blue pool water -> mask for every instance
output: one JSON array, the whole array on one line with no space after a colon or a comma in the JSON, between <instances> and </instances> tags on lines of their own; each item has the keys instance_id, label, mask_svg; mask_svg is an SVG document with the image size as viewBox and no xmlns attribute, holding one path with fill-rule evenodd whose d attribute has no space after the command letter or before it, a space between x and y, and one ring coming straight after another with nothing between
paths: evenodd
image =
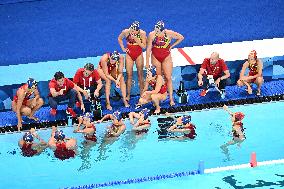
<instances>
[{"instance_id":1,"label":"blue pool water","mask_svg":"<svg viewBox=\"0 0 284 189\"><path fill-rule=\"evenodd\" d=\"M32 188L38 187L43 188L56 188L96 183L133 178L193 170L197 168L198 160L204 160L206 168L211 168L245 163L249 162L251 152L256 152L258 161L277 159L283 158L283 139L281 129L284 117L279 115L282 111L284 107L284 102L276 102L273 103L231 107L232 111L243 111L246 115L244 122L247 140L242 144L241 148L234 146L229 147L229 154L224 154L220 148L221 145L231 139L230 133L231 127L229 117L222 109L206 110L198 112L191 112L192 121L197 127L196 131L198 135L194 141L158 140L157 129L157 117L151 117L152 126L149 132L143 136L137 137L130 131L131 127L128 121L126 120L127 130L118 140L107 143L103 141L103 136L105 129L110 123L104 123L97 125L97 131L99 138L98 143L92 146L83 143L83 137L79 134L72 133L73 127L62 128L68 136L77 137L79 146L79 152L76 158L63 161L55 159L51 150L47 150L39 156L30 158L22 157L17 146L17 141L21 138L22 133L0 135L0 168L1 172L0 183L1 188L21 188L25 186ZM48 140L51 130L46 130L38 131L39 135L46 140ZM151 183L133 184L137 187L147 186ZM195 177L202 180L204 175L200 175ZM191 179L193 176L186 178L180 178L183 180ZM172 179L166 182L179 182Z\"/></svg>"},{"instance_id":2,"label":"blue pool water","mask_svg":"<svg viewBox=\"0 0 284 189\"><path fill-rule=\"evenodd\" d=\"M199 175L172 179L167 179L162 181L158 181L146 182L138 184L133 184L110 187L107 189L146 189L167 189L171 188L186 189L190 188L199 189L243 189L247 188L254 189L275 189L284 187L284 165L271 165L269 166L243 169L230 171L220 172L212 174Z\"/></svg>"}]
</instances>

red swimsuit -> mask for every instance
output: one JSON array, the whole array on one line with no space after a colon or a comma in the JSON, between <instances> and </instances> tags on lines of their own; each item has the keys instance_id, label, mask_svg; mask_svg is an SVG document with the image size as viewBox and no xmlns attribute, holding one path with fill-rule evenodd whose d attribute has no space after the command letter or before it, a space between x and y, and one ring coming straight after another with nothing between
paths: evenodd
<instances>
[{"instance_id":1,"label":"red swimsuit","mask_svg":"<svg viewBox=\"0 0 284 189\"><path fill-rule=\"evenodd\" d=\"M244 139L245 137L245 136L243 124L241 121L236 121L234 124L238 125L240 127L241 131L243 133ZM233 141L234 139L235 138L240 138L240 137L236 130L233 128L232 132L233 134Z\"/></svg>"},{"instance_id":2,"label":"red swimsuit","mask_svg":"<svg viewBox=\"0 0 284 189\"><path fill-rule=\"evenodd\" d=\"M24 143L21 149L22 151L23 156L27 157L31 157L38 153L38 151L33 149L32 148L32 143Z\"/></svg>"},{"instance_id":3,"label":"red swimsuit","mask_svg":"<svg viewBox=\"0 0 284 189\"><path fill-rule=\"evenodd\" d=\"M54 152L55 157L56 157L61 160L70 159L68 158L75 157L75 152L76 151L72 150L66 148L66 143L64 142L60 143L57 143L56 146L56 150Z\"/></svg>"},{"instance_id":4,"label":"red swimsuit","mask_svg":"<svg viewBox=\"0 0 284 189\"><path fill-rule=\"evenodd\" d=\"M141 129L143 130L136 130L135 133L137 135L143 134L148 132L150 130L146 129ZM144 121L144 122L139 124L139 126L150 124L150 121Z\"/></svg>"},{"instance_id":5,"label":"red swimsuit","mask_svg":"<svg viewBox=\"0 0 284 189\"><path fill-rule=\"evenodd\" d=\"M108 71L109 75L112 71L112 70L117 69L117 63L113 64L110 63L110 53L106 53L108 54L108 59L107 63ZM103 63L99 62L100 67L102 68L102 64Z\"/></svg>"},{"instance_id":6,"label":"red swimsuit","mask_svg":"<svg viewBox=\"0 0 284 189\"><path fill-rule=\"evenodd\" d=\"M152 43L152 53L155 58L161 63L170 55L170 49L169 51L170 45L170 40L167 36L165 32L165 35L162 37L155 36L155 37Z\"/></svg>"},{"instance_id":7,"label":"red swimsuit","mask_svg":"<svg viewBox=\"0 0 284 189\"><path fill-rule=\"evenodd\" d=\"M27 105L27 103L30 98L30 96L34 93L29 92L28 91L25 95L22 105L28 106ZM13 101L17 103L18 99L17 93L19 90L20 89L26 90L25 89L27 86L27 84L24 84L24 85L20 87L17 91L15 97L14 95Z\"/></svg>"},{"instance_id":8,"label":"red swimsuit","mask_svg":"<svg viewBox=\"0 0 284 189\"><path fill-rule=\"evenodd\" d=\"M127 43L127 47L129 50L130 51L126 53L131 57L131 58L133 61L137 61L136 60L142 53L142 49L135 41L131 36L131 34L129 34L126 38ZM140 33L140 32L136 35L142 42L141 38Z\"/></svg>"},{"instance_id":9,"label":"red swimsuit","mask_svg":"<svg viewBox=\"0 0 284 189\"><path fill-rule=\"evenodd\" d=\"M87 140L89 140L95 142L97 141L96 132L96 126L95 128L94 124L92 124L92 128L94 129L94 133L90 135L88 135L88 134L83 137Z\"/></svg>"},{"instance_id":10,"label":"red swimsuit","mask_svg":"<svg viewBox=\"0 0 284 189\"><path fill-rule=\"evenodd\" d=\"M190 130L190 133L186 133L188 134L184 133L184 137L191 138L189 139L194 139L195 138L197 134L196 135L195 128L196 128L195 125L191 124L188 126L184 128L186 128Z\"/></svg>"},{"instance_id":11,"label":"red swimsuit","mask_svg":"<svg viewBox=\"0 0 284 189\"><path fill-rule=\"evenodd\" d=\"M258 74L258 64L256 63L254 64L249 64L249 76L254 76ZM254 83L256 80L256 78L255 78L250 81Z\"/></svg>"},{"instance_id":12,"label":"red swimsuit","mask_svg":"<svg viewBox=\"0 0 284 189\"><path fill-rule=\"evenodd\" d=\"M167 84L163 84L165 85L162 85L160 90L159 93L162 94L166 93L168 88L167 89ZM154 90L155 90L156 84L156 82L152 81L150 81L149 84L153 89Z\"/></svg>"}]
</instances>

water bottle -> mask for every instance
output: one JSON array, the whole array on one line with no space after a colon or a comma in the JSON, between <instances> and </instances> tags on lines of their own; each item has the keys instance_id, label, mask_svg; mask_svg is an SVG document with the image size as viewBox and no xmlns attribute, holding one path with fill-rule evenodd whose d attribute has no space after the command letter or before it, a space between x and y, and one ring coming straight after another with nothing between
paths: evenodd
<instances>
[{"instance_id":1,"label":"water bottle","mask_svg":"<svg viewBox=\"0 0 284 189\"><path fill-rule=\"evenodd\" d=\"M188 97L186 89L185 91L184 82L182 81L180 81L180 85L177 93L178 97L178 103L185 104L188 102Z\"/></svg>"},{"instance_id":2,"label":"water bottle","mask_svg":"<svg viewBox=\"0 0 284 189\"><path fill-rule=\"evenodd\" d=\"M92 109L95 121L96 120L98 120L102 118L102 112L101 103L99 98L95 98L95 103L96 104L92 105Z\"/></svg>"},{"instance_id":3,"label":"water bottle","mask_svg":"<svg viewBox=\"0 0 284 189\"><path fill-rule=\"evenodd\" d=\"M72 126L73 125L72 121L73 122L72 116L70 115L67 116L68 120L67 119L68 126Z\"/></svg>"},{"instance_id":4,"label":"water bottle","mask_svg":"<svg viewBox=\"0 0 284 189\"><path fill-rule=\"evenodd\" d=\"M184 82L182 81L180 81L179 90L178 88L177 95L180 96L181 96L181 95L184 91Z\"/></svg>"}]
</instances>

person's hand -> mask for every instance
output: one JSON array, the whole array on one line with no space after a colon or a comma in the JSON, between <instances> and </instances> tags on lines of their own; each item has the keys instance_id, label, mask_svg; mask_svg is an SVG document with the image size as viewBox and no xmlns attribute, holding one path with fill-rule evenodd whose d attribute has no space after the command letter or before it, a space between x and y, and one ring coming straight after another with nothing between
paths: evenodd
<instances>
[{"instance_id":1,"label":"person's hand","mask_svg":"<svg viewBox=\"0 0 284 189\"><path fill-rule=\"evenodd\" d=\"M225 104L223 107L224 110L228 110L228 108Z\"/></svg>"},{"instance_id":2,"label":"person's hand","mask_svg":"<svg viewBox=\"0 0 284 189\"><path fill-rule=\"evenodd\" d=\"M83 94L87 100L88 99L89 99L90 96L89 95L88 91L84 90L83 89Z\"/></svg>"},{"instance_id":3,"label":"person's hand","mask_svg":"<svg viewBox=\"0 0 284 189\"><path fill-rule=\"evenodd\" d=\"M17 128L18 126L18 131L20 131L22 127L22 121L18 121Z\"/></svg>"},{"instance_id":4,"label":"person's hand","mask_svg":"<svg viewBox=\"0 0 284 189\"><path fill-rule=\"evenodd\" d=\"M63 95L65 90L66 89L62 89L59 91L59 95Z\"/></svg>"},{"instance_id":5,"label":"person's hand","mask_svg":"<svg viewBox=\"0 0 284 189\"><path fill-rule=\"evenodd\" d=\"M171 52L172 48L172 46L169 47L169 52Z\"/></svg>"},{"instance_id":6,"label":"person's hand","mask_svg":"<svg viewBox=\"0 0 284 189\"><path fill-rule=\"evenodd\" d=\"M40 142L42 145L46 145L47 143L41 139Z\"/></svg>"},{"instance_id":7,"label":"person's hand","mask_svg":"<svg viewBox=\"0 0 284 189\"><path fill-rule=\"evenodd\" d=\"M129 53L131 51L127 48L123 48L122 51L126 53Z\"/></svg>"},{"instance_id":8,"label":"person's hand","mask_svg":"<svg viewBox=\"0 0 284 189\"><path fill-rule=\"evenodd\" d=\"M116 87L119 88L120 88L120 81L116 80Z\"/></svg>"},{"instance_id":9,"label":"person's hand","mask_svg":"<svg viewBox=\"0 0 284 189\"><path fill-rule=\"evenodd\" d=\"M94 94L95 97L99 97L99 91L95 91Z\"/></svg>"},{"instance_id":10,"label":"person's hand","mask_svg":"<svg viewBox=\"0 0 284 189\"><path fill-rule=\"evenodd\" d=\"M83 103L81 103L81 109L84 113L85 112L85 108Z\"/></svg>"},{"instance_id":11,"label":"person's hand","mask_svg":"<svg viewBox=\"0 0 284 189\"><path fill-rule=\"evenodd\" d=\"M218 88L219 86L219 84L221 80L219 77L215 82L215 84Z\"/></svg>"},{"instance_id":12,"label":"person's hand","mask_svg":"<svg viewBox=\"0 0 284 189\"><path fill-rule=\"evenodd\" d=\"M36 98L33 98L30 105L31 109L33 109L36 105Z\"/></svg>"},{"instance_id":13,"label":"person's hand","mask_svg":"<svg viewBox=\"0 0 284 189\"><path fill-rule=\"evenodd\" d=\"M202 80L198 80L198 85L199 87L203 86L203 81Z\"/></svg>"},{"instance_id":14,"label":"person's hand","mask_svg":"<svg viewBox=\"0 0 284 189\"><path fill-rule=\"evenodd\" d=\"M136 43L138 40L141 40L136 36L138 35L134 35L136 34L130 32L131 38L135 40Z\"/></svg>"},{"instance_id":15,"label":"person's hand","mask_svg":"<svg viewBox=\"0 0 284 189\"><path fill-rule=\"evenodd\" d=\"M76 129L72 132L77 133L79 129Z\"/></svg>"},{"instance_id":16,"label":"person's hand","mask_svg":"<svg viewBox=\"0 0 284 189\"><path fill-rule=\"evenodd\" d=\"M145 91L142 95L141 97L144 98L149 94L149 91Z\"/></svg>"}]
</instances>

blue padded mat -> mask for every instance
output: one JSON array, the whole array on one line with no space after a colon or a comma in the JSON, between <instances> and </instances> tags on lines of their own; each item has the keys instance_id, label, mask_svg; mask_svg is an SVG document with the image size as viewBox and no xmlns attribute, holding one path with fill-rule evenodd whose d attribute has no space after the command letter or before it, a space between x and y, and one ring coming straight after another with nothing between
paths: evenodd
<instances>
[{"instance_id":1,"label":"blue padded mat","mask_svg":"<svg viewBox=\"0 0 284 189\"><path fill-rule=\"evenodd\" d=\"M254 85L254 94L248 95L244 87L230 86L226 86L226 99L221 99L219 94L216 90L212 90L208 92L208 93L205 97L201 97L199 94L201 90L189 90L188 92L189 98L189 102L185 105L203 104L213 102L226 101L231 100L252 98L256 97L255 93L256 89ZM55 118L49 114L50 107L42 107L35 115L42 121L50 121L61 120L66 119L66 114L65 110L67 105L59 105L58 108L58 112ZM284 80L275 80L277 81L272 81L264 83L262 87L262 96L271 96L275 95L284 94ZM125 108L122 101L112 101L113 111L105 110L105 101L103 98L102 102L103 114L111 113L116 110L120 110L122 112L126 112L135 111L135 104L138 102L139 96L131 97L130 101L131 107L129 108ZM17 123L16 114L10 110L6 112L0 112L0 127L11 125L16 125ZM161 102L161 108L169 108L169 97L165 101ZM144 108L154 109L152 103L150 103L137 110ZM34 121L24 118L25 123L33 123ZM176 103L175 107L184 106L184 104L180 104Z\"/></svg>"}]
</instances>

